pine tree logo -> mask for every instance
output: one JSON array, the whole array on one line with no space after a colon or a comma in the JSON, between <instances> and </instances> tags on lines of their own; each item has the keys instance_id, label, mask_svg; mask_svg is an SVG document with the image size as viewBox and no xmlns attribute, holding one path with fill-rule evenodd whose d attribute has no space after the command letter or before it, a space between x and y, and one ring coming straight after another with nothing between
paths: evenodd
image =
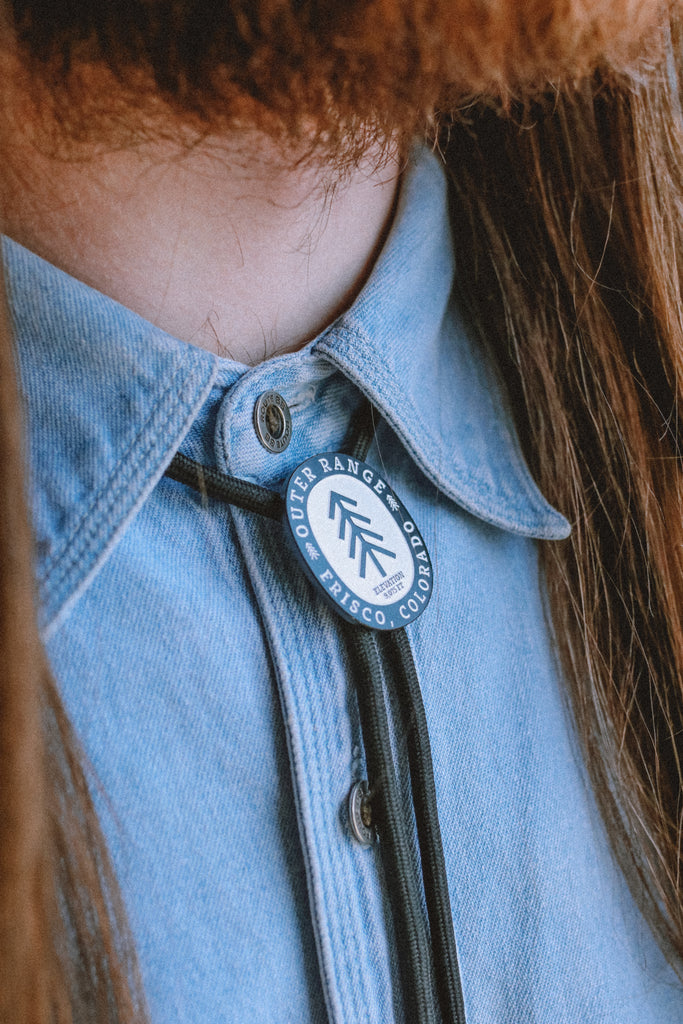
<instances>
[{"instance_id":1,"label":"pine tree logo","mask_svg":"<svg viewBox=\"0 0 683 1024\"><path fill-rule=\"evenodd\" d=\"M376 543L384 540L382 535L369 529L371 519L357 511L358 502L333 490L330 492L329 519L335 521L338 509L340 513L338 538L343 541L349 537L349 546L348 557L355 561L358 551L360 552L359 577L365 580L368 557L383 578L387 576L387 572L377 556L382 555L392 559L396 559L396 553Z\"/></svg>"}]
</instances>

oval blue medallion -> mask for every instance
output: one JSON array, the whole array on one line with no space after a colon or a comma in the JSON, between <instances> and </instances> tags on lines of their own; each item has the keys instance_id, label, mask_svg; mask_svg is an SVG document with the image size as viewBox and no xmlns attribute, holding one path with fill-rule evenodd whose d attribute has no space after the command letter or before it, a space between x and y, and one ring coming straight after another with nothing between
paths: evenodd
<instances>
[{"instance_id":1,"label":"oval blue medallion","mask_svg":"<svg viewBox=\"0 0 683 1024\"><path fill-rule=\"evenodd\" d=\"M403 627L424 612L431 597L433 585L432 564L423 538L402 502L376 470L367 464L340 453L324 453L306 460L295 469L288 481L285 496L285 516L294 544L309 577L344 618L381 631Z\"/></svg>"}]
</instances>

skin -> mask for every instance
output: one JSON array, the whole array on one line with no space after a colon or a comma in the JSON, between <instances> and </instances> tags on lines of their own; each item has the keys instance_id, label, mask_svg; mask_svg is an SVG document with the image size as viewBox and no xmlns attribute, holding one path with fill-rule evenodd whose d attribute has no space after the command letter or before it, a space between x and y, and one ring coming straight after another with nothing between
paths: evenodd
<instances>
[{"instance_id":1,"label":"skin","mask_svg":"<svg viewBox=\"0 0 683 1024\"><path fill-rule=\"evenodd\" d=\"M369 108L358 116L382 118L383 130L345 162L334 147L309 152L313 140L326 131L334 100L302 114L288 139L268 125L268 110L276 110L280 96L259 81L260 106L229 84L220 102L208 105L202 128L187 144L189 120L177 109L149 115L156 99L153 87L128 90L95 61L87 64L87 79L71 109L90 104L102 110L111 101L133 128L125 144L88 114L66 148L54 143L62 128L57 115L48 123L47 107L17 46L8 44L0 54L0 79L4 84L3 156L8 156L0 188L6 234L180 339L250 364L302 347L349 305L365 280L390 225L407 138L420 130L438 98L433 82L452 82L455 97L482 90L504 97L507 91L546 81L549 75L577 76L603 57L623 59L632 45L637 47L659 5L638 0L526 0L489 0L485 5L469 0L430 3L384 0L361 13L355 43L348 19L339 28L347 52L362 54L359 95ZM394 48L401 55L410 41L421 62L413 77L386 55ZM319 95L327 95L327 86L316 66L307 71ZM396 28L407 9L412 19L408 30ZM379 114L372 109L376 97L389 97ZM367 57L368 40L373 40L374 56ZM218 69L229 83L230 69Z\"/></svg>"},{"instance_id":2,"label":"skin","mask_svg":"<svg viewBox=\"0 0 683 1024\"><path fill-rule=\"evenodd\" d=\"M257 133L232 148L230 139L218 139L185 153L172 143L148 143L131 150L103 152L85 162L56 161L26 145L24 188L14 188L5 200L6 233L53 264L124 305L177 338L251 365L307 343L349 305L368 274L390 221L399 175L398 160L386 157L378 168L375 152L338 182L327 182L325 169L283 167L274 143Z\"/></svg>"}]
</instances>

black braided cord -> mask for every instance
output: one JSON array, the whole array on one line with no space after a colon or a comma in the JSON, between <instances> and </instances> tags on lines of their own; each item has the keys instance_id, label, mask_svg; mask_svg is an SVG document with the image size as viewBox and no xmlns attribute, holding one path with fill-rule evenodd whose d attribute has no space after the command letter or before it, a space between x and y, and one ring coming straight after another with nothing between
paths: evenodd
<instances>
[{"instance_id":1,"label":"black braided cord","mask_svg":"<svg viewBox=\"0 0 683 1024\"><path fill-rule=\"evenodd\" d=\"M250 482L226 475L214 469L203 466L178 451L165 472L172 479L191 487L204 496L230 504L250 512L266 516L272 519L281 520L284 508L284 502L281 496L277 493Z\"/></svg>"},{"instance_id":2,"label":"black braided cord","mask_svg":"<svg viewBox=\"0 0 683 1024\"><path fill-rule=\"evenodd\" d=\"M423 701L409 641L404 628L379 635L378 640L388 668L387 675L395 684L407 746L412 790L427 909L434 955L437 992L443 1021L449 1024L465 1024L465 1012L439 820L429 734Z\"/></svg>"},{"instance_id":3,"label":"black braided cord","mask_svg":"<svg viewBox=\"0 0 683 1024\"><path fill-rule=\"evenodd\" d=\"M375 434L375 411L370 401L364 402L351 427L344 449L349 451L351 458L358 460L365 461L369 449Z\"/></svg>"},{"instance_id":4,"label":"black braided cord","mask_svg":"<svg viewBox=\"0 0 683 1024\"><path fill-rule=\"evenodd\" d=\"M429 941L421 903L419 882L416 876L403 801L399 792L396 771L393 761L388 720L383 691L383 677L375 632L365 627L350 623L345 630L354 670L368 774L373 820L378 832L399 956L400 976L406 1021L431 1024L436 1021L430 965L431 958Z\"/></svg>"},{"instance_id":5,"label":"black braided cord","mask_svg":"<svg viewBox=\"0 0 683 1024\"><path fill-rule=\"evenodd\" d=\"M403 628L387 633L379 633L376 638L388 669L387 678L394 683L401 715L401 723L408 754L411 785L422 868L424 889L434 957L434 970L440 1011L444 1024L465 1024L465 1011L438 811L428 728L421 691L407 633ZM374 408L367 401L355 426L355 437L350 438L351 457L365 460L374 435Z\"/></svg>"}]
</instances>

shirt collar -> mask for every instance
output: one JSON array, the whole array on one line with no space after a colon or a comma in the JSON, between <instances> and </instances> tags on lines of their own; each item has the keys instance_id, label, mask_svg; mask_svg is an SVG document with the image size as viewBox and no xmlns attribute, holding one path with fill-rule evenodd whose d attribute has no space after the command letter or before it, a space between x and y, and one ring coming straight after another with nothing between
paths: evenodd
<instances>
[{"instance_id":1,"label":"shirt collar","mask_svg":"<svg viewBox=\"0 0 683 1024\"><path fill-rule=\"evenodd\" d=\"M355 304L313 347L335 363L365 393L398 434L409 453L441 491L476 516L506 530L542 539L566 538L570 529L566 519L547 503L536 486L523 459L502 391L490 362L466 331L453 298L454 263L447 205L448 199L443 167L434 155L422 150L416 152L404 180L392 231L370 278Z\"/></svg>"},{"instance_id":2,"label":"shirt collar","mask_svg":"<svg viewBox=\"0 0 683 1024\"><path fill-rule=\"evenodd\" d=\"M172 338L120 305L55 268L7 238L3 242L7 293L12 313L22 386L28 411L27 426L41 615L46 629L53 627L98 567L102 557L156 483L199 412L217 376L224 385L239 378L247 369ZM493 372L464 329L452 300L453 263L444 172L437 158L418 149L406 169L393 226L371 276L350 310L303 351L331 361L366 394L400 437L407 451L441 491L473 514L498 527L524 535L548 539L566 537L569 523L541 496L526 467Z\"/></svg>"},{"instance_id":3,"label":"shirt collar","mask_svg":"<svg viewBox=\"0 0 683 1024\"><path fill-rule=\"evenodd\" d=\"M10 240L2 240L6 283L26 411L30 495L36 544L36 569L40 623L47 635L100 566L103 557L159 479L207 396L216 372L216 360L200 350L172 339L112 300L73 279Z\"/></svg>"}]
</instances>

